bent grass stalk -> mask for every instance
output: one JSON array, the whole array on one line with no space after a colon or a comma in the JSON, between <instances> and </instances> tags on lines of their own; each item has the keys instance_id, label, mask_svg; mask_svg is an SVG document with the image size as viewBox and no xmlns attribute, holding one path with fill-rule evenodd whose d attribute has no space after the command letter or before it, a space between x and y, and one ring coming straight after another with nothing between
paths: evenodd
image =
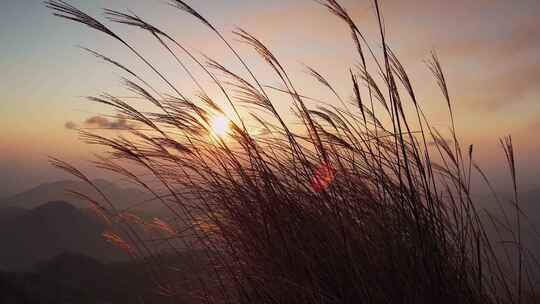
<instances>
[{"instance_id":1,"label":"bent grass stalk","mask_svg":"<svg viewBox=\"0 0 540 304\"><path fill-rule=\"evenodd\" d=\"M87 143L108 147L111 154L96 161L96 167L116 173L146 189L174 220L156 219L148 223L126 210L117 210L109 199L104 197L109 206L97 205L96 200L88 199L108 218L118 218L119 233L107 232L106 239L147 263L160 294L175 298L184 291L175 289L175 276L169 276L156 244L161 241L180 256L182 250L195 250L205 256L207 275L192 277L194 289L184 293L194 302L221 303L522 303L529 299L525 297L524 260L520 228L521 213L517 201L517 185L515 203L518 231L514 241L519 251L517 279L508 276L508 265L498 257L480 214L470 195L471 166L485 176L473 161L470 149L468 170L461 154L448 87L439 59L434 53L429 64L449 111L452 138L450 143L431 125L405 69L388 45L380 4L374 1L382 48L381 55L375 52L344 7L334 0L317 1L345 23L352 33L354 49L362 61L347 72L353 99L349 105L328 80L312 67L307 69L317 82L330 90L337 101L321 101L299 93L285 67L262 41L242 29L234 31L236 37L253 48L271 68L283 87L277 88L263 85L250 65L212 23L184 1L169 1L172 6L194 17L218 36L250 78L243 78L240 71L231 71L222 64L207 57L199 59L177 39L133 15L106 9L107 20L149 32L176 62L199 90L193 97L181 91L138 51L103 23L61 0L51 0L44 2L57 16L83 24L112 37L123 45L166 85L172 89L174 96L161 93L138 73L107 57L89 49L90 53L127 73L124 83L130 91L156 108L154 112L143 111L121 97L105 94L88 99L110 106L135 125L117 136L80 131ZM231 131L212 140L212 117L227 112L215 102L223 97L232 107L237 120L231 120ZM211 97L172 46L176 46L220 89L221 97ZM267 90L279 92L289 97L301 129L280 115ZM503 143L515 186L515 163L512 142L507 138ZM81 171L55 158L53 164L92 184ZM147 225L163 233L161 238L146 238L136 225ZM265 132L251 132L248 126L254 122ZM240 114L239 107L250 109L248 114ZM134 167L145 170L144 174L128 169ZM374 66L379 77L375 77L369 66ZM504 225L512 226L506 216Z\"/></svg>"}]
</instances>

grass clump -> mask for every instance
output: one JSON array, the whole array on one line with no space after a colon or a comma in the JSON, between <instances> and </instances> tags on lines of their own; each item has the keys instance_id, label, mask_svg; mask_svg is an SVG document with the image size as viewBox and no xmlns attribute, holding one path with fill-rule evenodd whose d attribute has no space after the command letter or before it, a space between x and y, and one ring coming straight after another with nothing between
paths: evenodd
<instances>
[{"instance_id":1,"label":"grass clump","mask_svg":"<svg viewBox=\"0 0 540 304\"><path fill-rule=\"evenodd\" d=\"M431 125L405 69L387 44L379 1L372 3L380 30L380 50L370 46L348 12L335 0L317 1L349 27L359 63L348 71L352 100L344 100L322 74L309 67L310 74L336 97L334 102L321 102L299 93L285 67L259 39L242 29L234 31L236 38L251 46L270 67L281 84L279 88L266 86L259 80L249 63L213 24L184 1L169 1L172 6L194 17L219 37L243 71L232 71L217 61L194 54L173 37L135 15L111 10L104 11L108 20L147 31L175 60L198 90L195 94L185 94L133 46L102 23L62 0L50 0L45 3L58 16L84 24L114 38L138 58L174 93L167 95L122 64L96 52L91 53L125 71L124 83L131 92L152 106L153 111L139 109L121 97L105 94L89 99L110 106L137 127L131 127L119 136L80 131L84 141L110 148L110 155L95 161L98 167L114 172L146 189L169 211L170 217L145 224L160 228L164 236L158 240L176 251L187 248L202 250L208 270L206 275L184 278L185 270L177 277L193 281L193 291L178 290L174 277L154 246L156 239L148 240L134 226L141 222L120 221L118 234L106 234L109 239L145 262L161 293L173 298L189 294L194 301L212 303L524 303L523 253L518 249L519 269L511 277L497 255L486 233L484 224L470 194L473 147L464 157L455 131L453 107L443 70L436 55L432 56L429 65L442 92L443 104L448 108L451 125L451 139L447 140ZM281 92L289 99L296 121L285 119L270 96L271 91ZM211 122L216 115L230 119L228 135L216 134ZM220 96L211 97L197 75L201 73L219 89ZM110 202L107 206L96 207L113 220L123 213ZM60 160L53 160L54 164L91 183L79 170ZM515 174L511 140L504 144L512 170ZM184 56L197 68L196 74L182 61ZM228 112L216 102L217 98L227 101ZM518 230L516 246L521 249Z\"/></svg>"}]
</instances>

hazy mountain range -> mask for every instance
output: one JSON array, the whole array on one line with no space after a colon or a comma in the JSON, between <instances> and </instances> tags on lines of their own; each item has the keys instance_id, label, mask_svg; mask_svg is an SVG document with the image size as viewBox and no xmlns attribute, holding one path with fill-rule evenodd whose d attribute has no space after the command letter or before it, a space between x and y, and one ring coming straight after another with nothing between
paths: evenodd
<instances>
[{"instance_id":1,"label":"hazy mountain range","mask_svg":"<svg viewBox=\"0 0 540 304\"><path fill-rule=\"evenodd\" d=\"M88 208L88 202L67 192L69 190L80 192L95 198L99 198L95 190L85 183L76 181L59 181L40 185L27 191L5 198L0 199L0 240L2 240L2 250L0 250L0 270L23 270L28 269L36 262L53 257L65 251L84 254L101 261L113 261L125 259L126 255L105 241L102 235L108 227L104 221ZM163 208L155 203L150 201L144 205L138 203L151 199L149 195L138 189L132 188L123 188L104 180L96 180L95 182L115 205L119 209L132 207L131 212L147 217L159 215ZM100 203L104 201L97 199Z\"/></svg>"},{"instance_id":2,"label":"hazy mountain range","mask_svg":"<svg viewBox=\"0 0 540 304\"><path fill-rule=\"evenodd\" d=\"M29 269L32 265L41 260L51 258L65 251L85 254L103 261L111 261L125 259L125 255L104 240L102 234L107 228L104 222L94 214L76 208L72 205L62 201L52 201L30 210L14 207L0 209L0 240L2 240L2 249L0 253L0 269L7 270L20 270Z\"/></svg>"},{"instance_id":3,"label":"hazy mountain range","mask_svg":"<svg viewBox=\"0 0 540 304\"><path fill-rule=\"evenodd\" d=\"M12 304L101 303L163 303L165 299L155 292L155 282L150 279L140 261L131 261L124 252L105 241L102 234L111 228L107 222L93 211L85 200L71 195L65 190L72 190L97 198L95 190L84 183L75 181L60 181L41 185L27 191L8 197L0 199L0 238L2 245L0 249L0 303ZM164 207L150 200L150 196L136 188L124 188L104 180L96 180L95 182L114 203L118 209L131 208L130 211L146 219L164 216ZM192 266L193 261L204 255L191 251L185 251L181 254L170 255L157 244L154 248L171 267L166 270L174 277L189 275L201 270ZM182 277L186 290L194 289L189 280L199 278L199 275ZM141 230L149 235L160 232ZM192 303L187 299L182 299L182 303ZM142 200L149 202L141 205Z\"/></svg>"},{"instance_id":4,"label":"hazy mountain range","mask_svg":"<svg viewBox=\"0 0 540 304\"><path fill-rule=\"evenodd\" d=\"M79 208L86 208L90 206L86 200L68 192L71 191L82 193L91 197L101 203L105 203L98 194L91 186L84 182L80 181L65 180L41 184L31 189L8 197L0 198L0 208L5 207L16 207L30 209L37 207L47 202L54 201L65 201ZM154 204L139 204L142 202L151 198L150 195L136 188L124 188L102 179L98 179L93 181L107 196L113 202L117 208L121 208L133 207L137 210L142 211L156 210L160 208Z\"/></svg>"}]
</instances>

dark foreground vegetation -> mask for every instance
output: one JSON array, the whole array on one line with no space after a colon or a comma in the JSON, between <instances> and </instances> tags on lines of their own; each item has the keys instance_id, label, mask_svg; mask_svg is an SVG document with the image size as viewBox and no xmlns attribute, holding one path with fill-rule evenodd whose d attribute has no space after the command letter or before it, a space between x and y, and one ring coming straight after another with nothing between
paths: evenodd
<instances>
[{"instance_id":1,"label":"dark foreground vegetation","mask_svg":"<svg viewBox=\"0 0 540 304\"><path fill-rule=\"evenodd\" d=\"M432 125L422 106L424 99L416 94L410 77L387 43L381 7L377 1L373 2L373 12L380 29L378 47L367 44L362 33L344 7L334 0L318 1L334 16L341 19L352 35L351 52L357 53L357 60L345 74L351 85L345 99L319 71L309 68L316 82L330 91L335 98L323 101L309 96L309 89L296 87L287 70L260 40L241 28L234 32L235 38L252 47L273 72L280 87L270 87L260 82L252 66L212 23L182 0L169 1L173 7L192 16L219 38L240 68L235 72L219 62L189 51L182 42L133 14L110 10L104 12L110 22L138 28L154 37L157 48L163 48L178 65L180 73L197 88L197 92L183 92L128 41L114 32L106 25L63 1L51 0L46 4L58 16L84 24L113 38L144 64L162 83L153 83L117 61L93 51L89 52L125 72L124 84L138 102L105 93L88 99L110 106L131 123L120 136L80 130L83 140L110 148L110 153L96 160L97 167L113 172L147 190L170 214L169 218L152 222L163 230L163 238L150 240L141 237L135 227L151 224L115 209L115 202L98 193L104 204L86 195L95 209L116 224L117 232L104 235L108 240L145 263L149 277L160 293L179 303L185 298L202 303L522 303L535 301L530 295L535 286L531 268L534 262L522 245L521 227L524 217L519 208L513 146L510 136L501 140L516 194L508 204L512 209L497 221L477 207L470 194L472 176L485 177L480 168L475 165L473 147L461 147L456 130L451 96L441 64L434 53L428 64L442 93L440 104L448 109L450 132L444 135ZM209 276L188 278L193 288L188 292L182 288L183 276L169 275L170 264L155 251L157 241L175 251L180 246L203 250ZM226 137L213 131L212 120L218 114L230 118L230 132ZM53 164L94 185L81 171L55 158ZM497 238L489 239L486 225L494 225L507 246L499 255Z\"/></svg>"}]
</instances>

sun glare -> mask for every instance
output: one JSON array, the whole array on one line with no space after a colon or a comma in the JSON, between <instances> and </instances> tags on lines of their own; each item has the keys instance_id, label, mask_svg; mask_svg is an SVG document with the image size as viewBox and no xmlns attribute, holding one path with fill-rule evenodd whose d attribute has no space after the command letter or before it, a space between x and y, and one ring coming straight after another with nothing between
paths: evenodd
<instances>
[{"instance_id":1,"label":"sun glare","mask_svg":"<svg viewBox=\"0 0 540 304\"><path fill-rule=\"evenodd\" d=\"M230 121L226 116L222 115L216 115L211 119L210 124L211 127L214 134L220 137L226 136L230 130Z\"/></svg>"}]
</instances>

